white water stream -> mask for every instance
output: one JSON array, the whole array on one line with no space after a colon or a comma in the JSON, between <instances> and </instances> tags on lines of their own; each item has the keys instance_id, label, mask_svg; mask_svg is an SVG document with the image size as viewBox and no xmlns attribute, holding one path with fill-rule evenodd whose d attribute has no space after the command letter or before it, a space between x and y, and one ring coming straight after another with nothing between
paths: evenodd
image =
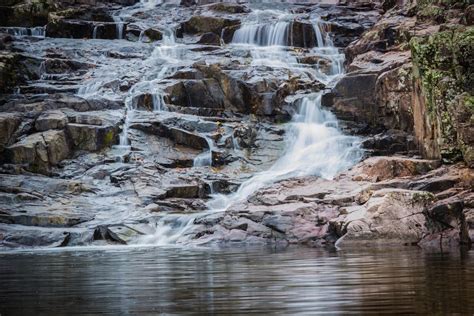
<instances>
[{"instance_id":1,"label":"white water stream","mask_svg":"<svg viewBox=\"0 0 474 316\"><path fill-rule=\"evenodd\" d=\"M157 82L161 80L172 71L173 73L173 65L178 64L182 56L182 50L179 44L177 44L174 32L169 29L163 36L162 43L154 49L149 59L145 61L151 68L156 68L158 67L153 67L155 63L159 63L159 68L162 68L157 72L151 72L145 80L138 83L131 88L125 100L126 109L125 122L120 137L120 142L118 147L122 149L129 149L130 143L128 137L130 123L133 119L137 106L135 102L135 97L143 93L152 93L153 111L162 111L164 108L163 94L159 91Z\"/></svg>"},{"instance_id":2,"label":"white water stream","mask_svg":"<svg viewBox=\"0 0 474 316\"><path fill-rule=\"evenodd\" d=\"M237 191L229 195L216 195L208 202L209 212L189 215L166 215L157 224L156 234L145 236L137 242L142 243L162 245L186 241L187 233L193 225L195 219L208 213L224 211L233 204L243 200L260 189L278 180L296 176L315 175L330 179L340 172L355 164L362 156L358 138L344 135L339 128L336 117L329 111L322 109L321 104L322 91L302 97L297 103L297 112L287 126L286 141L286 150L282 157L276 161L270 169L259 173L242 183ZM291 48L287 47L289 30L292 24L288 20L289 15L279 14L275 23L263 24L259 19L262 14L275 14L274 10L267 12L259 12L253 16L256 21L250 21L234 33L233 45L247 46L251 53L253 59L252 63L262 64L273 67L284 67L296 73L309 73L325 84L331 84L343 75L342 65L344 58L333 45L329 37L323 35L318 20L314 25L318 46L312 50L332 63L328 74L318 69L307 69L298 63ZM211 149L207 157L204 152L194 164L199 165L210 159Z\"/></svg>"}]
</instances>

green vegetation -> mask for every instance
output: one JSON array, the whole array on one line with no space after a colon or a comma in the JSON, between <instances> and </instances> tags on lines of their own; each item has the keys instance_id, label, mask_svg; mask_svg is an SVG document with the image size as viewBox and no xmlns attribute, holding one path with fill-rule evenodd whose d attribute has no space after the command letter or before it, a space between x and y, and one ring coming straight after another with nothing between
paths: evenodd
<instances>
[{"instance_id":1,"label":"green vegetation","mask_svg":"<svg viewBox=\"0 0 474 316\"><path fill-rule=\"evenodd\" d=\"M450 161L458 160L472 150L463 139L468 136L459 133L460 129L458 125L473 116L472 98L474 86L474 27L462 27L458 27L426 37L415 37L410 42L414 66L414 76L420 83L431 120L437 122L440 133L440 147L443 158ZM463 95L462 100L459 98Z\"/></svg>"}]
</instances>

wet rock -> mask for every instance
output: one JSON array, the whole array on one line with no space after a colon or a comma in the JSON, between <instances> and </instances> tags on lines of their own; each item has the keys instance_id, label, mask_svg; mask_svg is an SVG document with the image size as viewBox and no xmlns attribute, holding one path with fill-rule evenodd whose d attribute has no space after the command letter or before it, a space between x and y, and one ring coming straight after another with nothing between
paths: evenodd
<instances>
[{"instance_id":1,"label":"wet rock","mask_svg":"<svg viewBox=\"0 0 474 316\"><path fill-rule=\"evenodd\" d=\"M21 226L0 224L0 242L1 246L10 248L25 247L61 247L67 245L70 239L70 233L61 229L28 228L26 229Z\"/></svg>"},{"instance_id":2,"label":"wet rock","mask_svg":"<svg viewBox=\"0 0 474 316\"><path fill-rule=\"evenodd\" d=\"M157 122L153 124L143 124L135 123L131 125L131 129L132 128L144 131L151 134L155 134L159 136L168 138L172 140L177 144L188 146L192 148L199 149L206 149L210 147L206 139L198 134L193 132L190 132L181 128L166 124Z\"/></svg>"},{"instance_id":3,"label":"wet rock","mask_svg":"<svg viewBox=\"0 0 474 316\"><path fill-rule=\"evenodd\" d=\"M433 193L437 193L453 188L455 184L459 182L460 178L456 176L446 175L435 177L425 177L422 179L414 181L410 184L410 188L412 189L428 191Z\"/></svg>"},{"instance_id":4,"label":"wet rock","mask_svg":"<svg viewBox=\"0 0 474 316\"><path fill-rule=\"evenodd\" d=\"M120 117L108 113L96 112L88 112L88 114L80 114L73 112L68 112L68 122L66 126L66 131L72 148L76 150L97 151L109 147L118 142L118 138L119 130L118 125L120 122Z\"/></svg>"},{"instance_id":5,"label":"wet rock","mask_svg":"<svg viewBox=\"0 0 474 316\"><path fill-rule=\"evenodd\" d=\"M94 36L99 39L114 39L118 37L116 23L106 10L97 6L90 8L82 7L71 8L54 12L49 15L49 22L46 26L46 36L50 37L67 38L93 38Z\"/></svg>"},{"instance_id":6,"label":"wet rock","mask_svg":"<svg viewBox=\"0 0 474 316\"><path fill-rule=\"evenodd\" d=\"M122 225L118 225L114 226L101 227L97 228L95 234L95 239L103 239L110 240L122 244L127 244L132 241L138 238L140 236L145 234L138 229L134 229L134 226Z\"/></svg>"},{"instance_id":7,"label":"wet rock","mask_svg":"<svg viewBox=\"0 0 474 316\"><path fill-rule=\"evenodd\" d=\"M55 214L44 213L42 214L24 214L27 211L23 211L23 214L21 212L16 212L12 214L4 213L0 213L0 223L10 224L14 224L26 226L53 227L71 227L91 219L84 217L85 218L71 216L60 214L55 215Z\"/></svg>"},{"instance_id":8,"label":"wet rock","mask_svg":"<svg viewBox=\"0 0 474 316\"><path fill-rule=\"evenodd\" d=\"M353 247L357 245L375 245L379 244L404 245L413 245L418 243L424 237L424 228L426 224L426 219L423 213L428 203L432 200L432 196L428 193L403 190L385 190L375 192L367 203L366 210L347 220L346 233L342 238L337 241L336 245L342 248L349 247Z\"/></svg>"},{"instance_id":9,"label":"wet rock","mask_svg":"<svg viewBox=\"0 0 474 316\"><path fill-rule=\"evenodd\" d=\"M239 25L241 21L237 20L226 19L221 17L201 16L192 16L188 21L184 22L181 26L184 33L192 34L205 33L211 32L220 35L223 29L223 28L231 26Z\"/></svg>"},{"instance_id":10,"label":"wet rock","mask_svg":"<svg viewBox=\"0 0 474 316\"><path fill-rule=\"evenodd\" d=\"M154 28L149 28L144 31L144 35L152 42L162 40L163 36L162 32Z\"/></svg>"},{"instance_id":11,"label":"wet rock","mask_svg":"<svg viewBox=\"0 0 474 316\"><path fill-rule=\"evenodd\" d=\"M20 3L13 3L9 5L2 2L2 6L0 8L0 22L2 26L16 26L31 27L41 25L45 25L48 20L48 15L50 11L50 5L49 1L23 1Z\"/></svg>"},{"instance_id":12,"label":"wet rock","mask_svg":"<svg viewBox=\"0 0 474 316\"><path fill-rule=\"evenodd\" d=\"M71 140L71 144L74 149L78 150L97 151L110 146L117 143L118 139L118 131L116 127L110 126L102 126L72 123L68 123L66 127L68 135Z\"/></svg>"},{"instance_id":13,"label":"wet rock","mask_svg":"<svg viewBox=\"0 0 474 316\"><path fill-rule=\"evenodd\" d=\"M48 173L50 167L58 164L62 160L68 157L70 153L68 143L64 131L56 130L51 130L45 132L32 134L28 136L16 143L8 147L7 150L9 161L15 164L25 164L27 169L34 172L43 173Z\"/></svg>"},{"instance_id":14,"label":"wet rock","mask_svg":"<svg viewBox=\"0 0 474 316\"><path fill-rule=\"evenodd\" d=\"M399 130L388 130L388 131L378 134L369 137L362 142L362 146L367 150L373 155L383 155L383 156L399 154L403 154L405 155L413 153L417 153L418 147L413 135Z\"/></svg>"},{"instance_id":15,"label":"wet rock","mask_svg":"<svg viewBox=\"0 0 474 316\"><path fill-rule=\"evenodd\" d=\"M334 33L334 45L338 47L347 47L350 43L359 38L366 29L364 26L359 23L348 21L338 20L340 21L335 21L329 24L329 31Z\"/></svg>"},{"instance_id":16,"label":"wet rock","mask_svg":"<svg viewBox=\"0 0 474 316\"><path fill-rule=\"evenodd\" d=\"M93 36L94 25L90 22L71 20L65 20L61 19L53 22L48 23L46 27L46 37L69 38L74 38L79 39L88 38L92 38Z\"/></svg>"},{"instance_id":17,"label":"wet rock","mask_svg":"<svg viewBox=\"0 0 474 316\"><path fill-rule=\"evenodd\" d=\"M6 146L10 145L13 140L12 137L15 131L20 124L21 119L20 116L14 113L0 113L0 152L4 152L3 151Z\"/></svg>"},{"instance_id":18,"label":"wet rock","mask_svg":"<svg viewBox=\"0 0 474 316\"><path fill-rule=\"evenodd\" d=\"M464 201L457 197L452 197L450 198L435 202L428 210L427 213L431 218L447 227L453 228L454 227L462 227L466 225L464 215L463 217Z\"/></svg>"},{"instance_id":19,"label":"wet rock","mask_svg":"<svg viewBox=\"0 0 474 316\"><path fill-rule=\"evenodd\" d=\"M67 121L67 117L63 112L59 111L46 111L41 114L35 121L35 129L38 131L45 131L53 129L63 129L66 125Z\"/></svg>"},{"instance_id":20,"label":"wet rock","mask_svg":"<svg viewBox=\"0 0 474 316\"><path fill-rule=\"evenodd\" d=\"M335 111L344 119L355 121L366 121L375 123L380 121L379 120L374 94L376 81L378 76L374 73L350 73L339 81L334 89L335 97L332 105Z\"/></svg>"},{"instance_id":21,"label":"wet rock","mask_svg":"<svg viewBox=\"0 0 474 316\"><path fill-rule=\"evenodd\" d=\"M22 82L21 73L19 68L20 56L14 53L0 51L0 78L2 79L0 82L0 93L11 92L14 86L15 86Z\"/></svg>"},{"instance_id":22,"label":"wet rock","mask_svg":"<svg viewBox=\"0 0 474 316\"><path fill-rule=\"evenodd\" d=\"M189 7L197 4L195 0L181 0L180 3L181 6Z\"/></svg>"},{"instance_id":23,"label":"wet rock","mask_svg":"<svg viewBox=\"0 0 474 316\"><path fill-rule=\"evenodd\" d=\"M104 23L100 24L96 23L92 23L92 28L93 32L90 38L93 38L94 34L94 28L95 30L95 38L98 39L116 39L117 37L117 29L115 23ZM58 37L69 37L66 35L58 36L58 32L51 31ZM83 34L88 38L86 33Z\"/></svg>"},{"instance_id":24,"label":"wet rock","mask_svg":"<svg viewBox=\"0 0 474 316\"><path fill-rule=\"evenodd\" d=\"M203 34L197 43L199 44L210 45L220 46L221 42L220 36L214 33L206 33L204 34Z\"/></svg>"},{"instance_id":25,"label":"wet rock","mask_svg":"<svg viewBox=\"0 0 474 316\"><path fill-rule=\"evenodd\" d=\"M381 19L369 30L363 34L361 38L349 45L345 50L347 55L348 61L351 62L355 56L359 55L372 50L374 51L385 52L391 48L400 44L408 42L412 35L409 31L414 29L416 21L415 18L402 15L391 15L387 14L387 16Z\"/></svg>"},{"instance_id":26,"label":"wet rock","mask_svg":"<svg viewBox=\"0 0 474 316\"><path fill-rule=\"evenodd\" d=\"M440 161L432 160L425 160L396 157L373 157L365 160L356 167L350 171L354 175L353 179L357 181L366 180L370 180L375 182L402 177L421 175L426 173L440 166Z\"/></svg>"},{"instance_id":27,"label":"wet rock","mask_svg":"<svg viewBox=\"0 0 474 316\"><path fill-rule=\"evenodd\" d=\"M184 199L201 198L207 196L209 187L196 184L190 185L174 185L167 189L165 195L166 198L186 198Z\"/></svg>"},{"instance_id":28,"label":"wet rock","mask_svg":"<svg viewBox=\"0 0 474 316\"><path fill-rule=\"evenodd\" d=\"M297 47L308 48L317 46L316 35L312 24L299 22L300 21L295 21L291 23L289 35L288 40L289 45Z\"/></svg>"},{"instance_id":29,"label":"wet rock","mask_svg":"<svg viewBox=\"0 0 474 316\"><path fill-rule=\"evenodd\" d=\"M234 25L232 26L224 27L222 30L221 34L223 42L226 43L231 43L234 35L235 31L239 29L240 25Z\"/></svg>"}]
</instances>

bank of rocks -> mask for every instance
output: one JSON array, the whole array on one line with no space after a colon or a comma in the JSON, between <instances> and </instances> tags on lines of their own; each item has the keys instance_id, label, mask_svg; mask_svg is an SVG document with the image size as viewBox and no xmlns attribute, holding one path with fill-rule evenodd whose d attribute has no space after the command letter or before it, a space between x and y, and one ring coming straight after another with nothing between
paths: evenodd
<instances>
[{"instance_id":1,"label":"bank of rocks","mask_svg":"<svg viewBox=\"0 0 474 316\"><path fill-rule=\"evenodd\" d=\"M259 191L248 197L246 201L231 206L226 212L202 216L195 220L196 227L188 236L197 244L230 243L240 242L251 244L273 243L284 244L304 244L312 246L336 246L340 248L370 246L406 246L417 245L421 247L437 248L456 247L462 244L469 245L473 236L472 207L474 174L469 168L458 166L440 166L439 161L415 159L400 157L382 157L368 158L349 171L332 180L310 177L284 180Z\"/></svg>"}]
</instances>

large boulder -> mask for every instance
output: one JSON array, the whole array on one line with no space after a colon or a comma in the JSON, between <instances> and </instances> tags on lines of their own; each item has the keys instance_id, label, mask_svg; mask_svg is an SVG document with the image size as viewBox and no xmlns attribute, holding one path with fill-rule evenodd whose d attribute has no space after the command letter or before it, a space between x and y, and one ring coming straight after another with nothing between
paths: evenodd
<instances>
[{"instance_id":1,"label":"large boulder","mask_svg":"<svg viewBox=\"0 0 474 316\"><path fill-rule=\"evenodd\" d=\"M52 130L33 134L6 148L10 163L25 165L26 169L33 172L44 173L48 173L51 166L55 166L62 160L68 157L70 153L69 147L65 132L62 130Z\"/></svg>"},{"instance_id":2,"label":"large boulder","mask_svg":"<svg viewBox=\"0 0 474 316\"><path fill-rule=\"evenodd\" d=\"M426 231L427 219L424 214L428 204L435 198L430 193L419 191L385 189L374 193L367 203L365 208L345 219L345 235L339 239L336 245L343 248L365 245L393 245L397 246L408 245L415 245L422 240Z\"/></svg>"},{"instance_id":3,"label":"large boulder","mask_svg":"<svg viewBox=\"0 0 474 316\"><path fill-rule=\"evenodd\" d=\"M372 157L367 159L360 163L350 171L350 173L356 181L367 180L376 182L380 181L389 180L400 177L411 177L424 174L440 166L440 161L434 160L427 160L399 157L385 157Z\"/></svg>"}]
</instances>

